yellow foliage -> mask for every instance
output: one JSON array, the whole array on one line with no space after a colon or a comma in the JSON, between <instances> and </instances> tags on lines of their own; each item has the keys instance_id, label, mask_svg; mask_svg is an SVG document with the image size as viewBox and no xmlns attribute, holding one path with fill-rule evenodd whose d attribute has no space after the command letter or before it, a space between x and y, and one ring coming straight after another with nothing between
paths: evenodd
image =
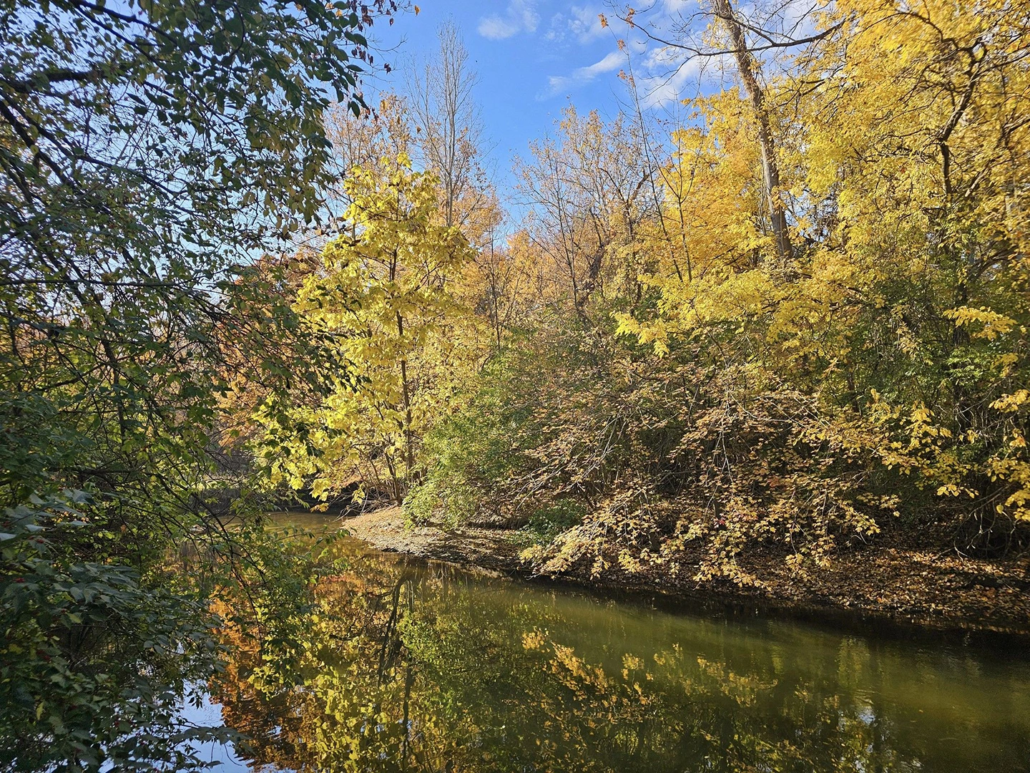
<instances>
[{"instance_id":1,"label":"yellow foliage","mask_svg":"<svg viewBox=\"0 0 1030 773\"><path fill-rule=\"evenodd\" d=\"M347 231L327 244L322 253L322 269L308 276L296 297L295 308L312 325L331 334L347 367L345 378L337 378L334 390L318 405L295 407L293 420L307 428L307 442L273 462L273 477L298 488L309 484L314 497L324 497L352 479L355 471L376 485L388 486L399 501L416 462L422 435L441 416L454 408L454 397L477 357L481 337L470 311L459 303L456 291L475 254L460 230L439 224L435 218L437 196L432 176L411 171L406 155L393 161L385 159L374 169L354 168L344 187L351 204L345 216Z\"/></svg>"}]
</instances>

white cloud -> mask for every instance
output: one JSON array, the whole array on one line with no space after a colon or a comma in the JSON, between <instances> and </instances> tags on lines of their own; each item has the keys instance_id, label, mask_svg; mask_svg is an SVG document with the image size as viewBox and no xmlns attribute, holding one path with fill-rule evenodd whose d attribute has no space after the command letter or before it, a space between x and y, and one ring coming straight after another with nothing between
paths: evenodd
<instances>
[{"instance_id":1,"label":"white cloud","mask_svg":"<svg viewBox=\"0 0 1030 773\"><path fill-rule=\"evenodd\" d=\"M783 9L784 18L782 27L785 34L796 39L807 37L815 34L818 30L817 22L816 5L807 0L803 2L792 2L786 5Z\"/></svg>"},{"instance_id":2,"label":"white cloud","mask_svg":"<svg viewBox=\"0 0 1030 773\"><path fill-rule=\"evenodd\" d=\"M558 13L551 18L548 30L544 36L544 39L551 42L562 42L566 38L567 24L564 14Z\"/></svg>"},{"instance_id":3,"label":"white cloud","mask_svg":"<svg viewBox=\"0 0 1030 773\"><path fill-rule=\"evenodd\" d=\"M539 17L535 9L535 0L511 0L504 14L496 14L481 18L477 29L480 35L489 39L498 40L510 38L522 32L535 32L539 23Z\"/></svg>"},{"instance_id":4,"label":"white cloud","mask_svg":"<svg viewBox=\"0 0 1030 773\"><path fill-rule=\"evenodd\" d=\"M521 30L520 26L510 20L496 16L481 18L478 28L479 34L489 39L496 40L505 39L513 36Z\"/></svg>"},{"instance_id":5,"label":"white cloud","mask_svg":"<svg viewBox=\"0 0 1030 773\"><path fill-rule=\"evenodd\" d=\"M550 43L549 52L568 51L567 44L594 45L612 35L623 40L623 48L588 66L548 78L547 86L537 97L543 99L570 92L594 81L604 74L632 66L633 82L645 109L658 109L711 90L718 82L727 63L720 59L691 58L687 52L675 46L666 46L648 38L639 31L622 24L614 14L607 14L612 30L602 27L599 16L604 9L600 0L565 0L537 6L550 12L543 24L542 39ZM702 35L710 17L704 13L705 0L653 0L645 23L659 36ZM781 0L777 18L783 26L797 32L806 29L809 19L795 8L809 9L820 0ZM506 13L489 18L507 33L508 27L524 29L517 20L516 3L511 2ZM755 0L739 0L741 8L748 9ZM637 23L644 23L645 19L638 15Z\"/></svg>"},{"instance_id":6,"label":"white cloud","mask_svg":"<svg viewBox=\"0 0 1030 773\"><path fill-rule=\"evenodd\" d=\"M570 29L576 36L580 43L585 44L601 36L605 33L600 21L600 11L587 6L573 6L570 11L572 17L569 23Z\"/></svg>"},{"instance_id":7,"label":"white cloud","mask_svg":"<svg viewBox=\"0 0 1030 773\"><path fill-rule=\"evenodd\" d=\"M683 60L683 52L675 48L663 46L648 49L644 48L642 63L647 70L670 69L677 67Z\"/></svg>"},{"instance_id":8,"label":"white cloud","mask_svg":"<svg viewBox=\"0 0 1030 773\"><path fill-rule=\"evenodd\" d=\"M566 13L558 12L551 18L545 39L552 42L562 42L572 36L581 44L587 44L599 38L605 34L605 30L600 21L601 10L592 6L584 6L572 5Z\"/></svg>"},{"instance_id":9,"label":"white cloud","mask_svg":"<svg viewBox=\"0 0 1030 773\"><path fill-rule=\"evenodd\" d=\"M637 90L644 108L659 108L681 99L689 83L697 84L699 79L703 77L703 61L697 58L680 62L678 67L666 67L669 63L667 55L652 50L647 57L663 64L664 72L657 73L653 67L647 67L647 75L637 79Z\"/></svg>"},{"instance_id":10,"label":"white cloud","mask_svg":"<svg viewBox=\"0 0 1030 773\"><path fill-rule=\"evenodd\" d=\"M712 77L711 69L717 69L717 62L710 68L708 61L701 58L691 58L687 52L677 47L663 45L621 22L615 15L606 16L612 25L612 33L624 42L623 62L628 58L632 67L633 83L644 109L657 109L696 95ZM708 18L703 12L705 0L655 0L649 4L649 10L637 15L636 22L647 27L660 37L677 37L685 30L700 34L708 24ZM590 67L563 78L551 78L552 92L595 77L586 72ZM577 33L588 37L599 35L598 29L586 26L588 19L586 11L590 6L575 6L574 10L580 12L576 17L582 24ZM783 0L787 2L816 2L819 0ZM739 0L744 4L752 0Z\"/></svg>"},{"instance_id":11,"label":"white cloud","mask_svg":"<svg viewBox=\"0 0 1030 773\"><path fill-rule=\"evenodd\" d=\"M620 51L613 51L594 64L576 69L573 73L567 76L552 76L548 79L549 83L549 91L548 96L553 96L565 90L586 84L596 79L599 75L619 69L626 61L625 54Z\"/></svg>"}]
</instances>

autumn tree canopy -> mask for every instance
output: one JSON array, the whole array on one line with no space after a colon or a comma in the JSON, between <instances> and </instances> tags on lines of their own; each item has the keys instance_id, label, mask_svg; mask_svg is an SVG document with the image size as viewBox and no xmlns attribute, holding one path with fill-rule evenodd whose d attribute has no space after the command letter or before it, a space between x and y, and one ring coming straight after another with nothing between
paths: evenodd
<instances>
[{"instance_id":1,"label":"autumn tree canopy","mask_svg":"<svg viewBox=\"0 0 1030 773\"><path fill-rule=\"evenodd\" d=\"M840 547L874 543L944 545L991 555L1026 542L1030 480L1026 443L1027 324L1028 24L1027 8L1007 0L972 8L930 1L918 10L886 0L841 0L792 16L782 9L716 1L657 30L646 13L622 12L622 22L660 42L671 58L716 60L733 78L727 87L702 90L674 126L650 114L631 89L628 111L609 120L568 109L552 134L516 164L523 216L506 227L505 243L483 245L480 232L463 231L478 254L437 279L433 291L450 299L432 326L463 342L456 350L417 336L393 364L420 362L419 393L434 389L440 368L465 374L419 421L403 419L409 399L396 389L381 417L412 441L383 441L366 458L393 470L395 453L405 458L400 490L411 518L531 524L541 535L526 557L555 572L589 560L597 571L659 568L755 583L747 564L756 551L778 553L798 571L817 571ZM342 286L335 297L298 295L301 315L347 314ZM431 168L437 135L420 138L425 102L401 133ZM437 222L465 227L448 213L452 187L437 177ZM376 248L377 229L357 224L346 243L359 252ZM391 287L385 276L365 279L358 295ZM371 362L391 346L384 337L374 351L354 358ZM338 264L339 242L322 253L327 268ZM368 395L395 379L369 377ZM372 165L380 181L390 180L390 166ZM335 484L319 474L319 492L330 493Z\"/></svg>"}]
</instances>

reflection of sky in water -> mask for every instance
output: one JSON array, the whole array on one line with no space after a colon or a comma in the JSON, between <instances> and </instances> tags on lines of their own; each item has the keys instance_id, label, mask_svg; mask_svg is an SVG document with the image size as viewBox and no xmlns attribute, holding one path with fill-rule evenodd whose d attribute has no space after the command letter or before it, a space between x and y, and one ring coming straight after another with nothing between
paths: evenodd
<instances>
[{"instance_id":1,"label":"reflection of sky in water","mask_svg":"<svg viewBox=\"0 0 1030 773\"><path fill-rule=\"evenodd\" d=\"M230 772L237 771L251 773L255 771L270 771L279 769L252 767L238 757L232 744L219 743L215 741L207 741L203 743L196 743L192 746L199 751L196 758L203 762L215 764L210 770ZM204 705L199 708L184 702L179 708L179 716L186 724L202 728L222 728L221 706L212 703L205 697ZM100 767L101 773L112 773L115 769L111 762Z\"/></svg>"},{"instance_id":2,"label":"reflection of sky in water","mask_svg":"<svg viewBox=\"0 0 1030 773\"><path fill-rule=\"evenodd\" d=\"M232 746L214 741L210 741L199 745L199 751L198 758L205 762L218 763L212 770L225 771L247 771L251 770L247 763L238 758ZM200 708L188 705L183 708L181 715L184 720L191 724L203 727L218 727L223 724L220 705L212 704L207 699Z\"/></svg>"},{"instance_id":3,"label":"reflection of sky in water","mask_svg":"<svg viewBox=\"0 0 1030 773\"><path fill-rule=\"evenodd\" d=\"M251 766L237 756L231 744L223 744L216 741L211 741L193 745L199 752L197 756L199 760L214 764L211 770L229 773L234 771L245 772L279 770L275 769ZM186 703L179 707L179 716L186 724L206 728L217 728L223 726L220 705L211 703L206 697L203 705L198 708ZM101 767L102 773L112 773L115 769L110 762Z\"/></svg>"},{"instance_id":4,"label":"reflection of sky in water","mask_svg":"<svg viewBox=\"0 0 1030 773\"><path fill-rule=\"evenodd\" d=\"M194 745L199 751L197 756L201 761L215 764L210 770L228 773L236 771L251 773L257 771L284 771L284 769L268 766L259 766L253 763L249 764L238 756L232 745L212 741ZM199 708L186 704L182 709L180 715L187 723L202 727L221 727L223 723L221 712L221 706L205 698L204 704Z\"/></svg>"}]
</instances>

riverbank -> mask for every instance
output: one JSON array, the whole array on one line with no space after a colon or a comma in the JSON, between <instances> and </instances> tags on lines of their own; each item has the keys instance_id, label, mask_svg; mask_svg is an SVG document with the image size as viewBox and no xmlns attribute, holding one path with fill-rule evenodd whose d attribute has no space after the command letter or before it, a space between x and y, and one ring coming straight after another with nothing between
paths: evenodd
<instances>
[{"instance_id":1,"label":"riverbank","mask_svg":"<svg viewBox=\"0 0 1030 773\"><path fill-rule=\"evenodd\" d=\"M585 565L558 575L541 575L521 559L517 531L468 527L447 529L431 526L406 527L400 508L392 507L346 519L344 526L353 536L381 550L484 569L526 579L572 584L590 589L651 595L672 603L747 603L810 616L889 623L957 632L987 632L1030 636L1030 582L1025 561L987 561L931 552L869 548L836 556L831 566L805 578L791 573L780 556L754 557L746 567L761 581L761 587L741 587L725 581L696 582L691 566L685 565L675 574L631 573L615 568L594 579Z\"/></svg>"}]
</instances>

